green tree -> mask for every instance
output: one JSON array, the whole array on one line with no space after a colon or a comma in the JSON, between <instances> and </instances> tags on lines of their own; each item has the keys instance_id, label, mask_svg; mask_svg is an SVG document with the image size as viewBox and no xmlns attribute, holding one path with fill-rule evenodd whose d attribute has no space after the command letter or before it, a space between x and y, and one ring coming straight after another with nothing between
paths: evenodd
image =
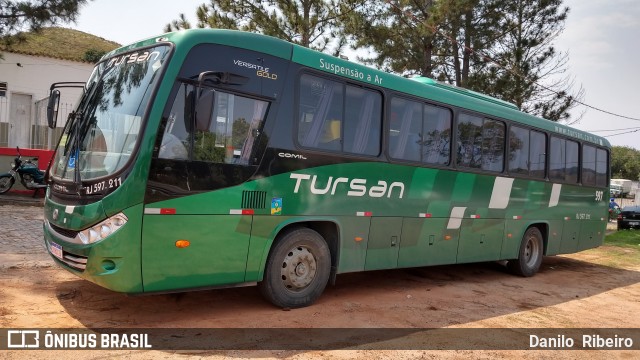
<instances>
[{"instance_id":1,"label":"green tree","mask_svg":"<svg viewBox=\"0 0 640 360\"><path fill-rule=\"evenodd\" d=\"M503 0L456 0L443 2L439 9L441 24L439 47L439 52L445 59L435 75L438 80L461 87L470 88L474 86L470 82L470 76L479 63L484 63L485 59L480 55L496 43L496 39L500 38L504 31L501 27L500 20L503 16L502 12Z\"/></svg>"},{"instance_id":2,"label":"green tree","mask_svg":"<svg viewBox=\"0 0 640 360\"><path fill-rule=\"evenodd\" d=\"M320 51L328 51L332 49L334 54L338 53L345 43L345 38L339 30L340 26L341 11L356 7L349 1L340 5L337 0L211 0L210 5L203 4L197 8L196 13L198 21L197 27L201 28L205 27L240 30L265 34ZM180 14L180 18L167 25L164 31L171 31L180 29L191 28L191 24L185 19L184 14Z\"/></svg>"},{"instance_id":3,"label":"green tree","mask_svg":"<svg viewBox=\"0 0 640 360\"><path fill-rule=\"evenodd\" d=\"M581 101L584 95L583 88L573 91L574 83L566 76L567 54L558 52L552 43L564 29L564 24L570 9L562 6L563 0L515 0L502 3L502 15L499 21L499 27L504 30L492 45L482 51L493 61L485 62L477 62L469 84L470 88L516 104L523 111L554 121L568 122L570 118L569 110L577 105L576 100Z\"/></svg>"},{"instance_id":4,"label":"green tree","mask_svg":"<svg viewBox=\"0 0 640 360\"><path fill-rule=\"evenodd\" d=\"M419 1L407 0L397 0L392 3L370 0L349 12L343 11L347 16L343 17L345 31L353 42L353 49L365 49L372 50L368 56L362 56L357 59L361 62L375 66L387 72L393 72L405 75L419 75L433 78L435 68L442 63L436 55L436 34L433 29L437 26L438 22L436 18L438 2L434 0Z\"/></svg>"},{"instance_id":5,"label":"green tree","mask_svg":"<svg viewBox=\"0 0 640 360\"><path fill-rule=\"evenodd\" d=\"M7 46L14 42L23 40L19 33L23 31L29 31L36 32L45 26L49 26L64 22L75 21L82 5L86 4L89 0L30 0L28 1L0 0L0 42Z\"/></svg>"},{"instance_id":6,"label":"green tree","mask_svg":"<svg viewBox=\"0 0 640 360\"><path fill-rule=\"evenodd\" d=\"M562 6L562 0L516 0L508 2L493 0L456 0L446 1L428 0L422 1L402 0L386 3L371 0L355 11L348 18L345 29L352 38L356 48L373 50L373 56L359 59L385 70L407 75L421 75L480 92L514 103L522 110L555 121L569 121L569 111L583 96L582 88L572 94L573 82L565 76L567 55L554 49L553 41L562 30L568 13L568 8Z\"/></svg>"},{"instance_id":7,"label":"green tree","mask_svg":"<svg viewBox=\"0 0 640 360\"><path fill-rule=\"evenodd\" d=\"M613 146L611 152L611 170L612 178L619 178L632 180L636 181L640 180L640 151L630 147L622 146Z\"/></svg>"},{"instance_id":8,"label":"green tree","mask_svg":"<svg viewBox=\"0 0 640 360\"><path fill-rule=\"evenodd\" d=\"M97 63L106 52L107 51L96 50L98 49L92 48L88 50L84 53L83 59L84 61L92 63Z\"/></svg>"}]
</instances>

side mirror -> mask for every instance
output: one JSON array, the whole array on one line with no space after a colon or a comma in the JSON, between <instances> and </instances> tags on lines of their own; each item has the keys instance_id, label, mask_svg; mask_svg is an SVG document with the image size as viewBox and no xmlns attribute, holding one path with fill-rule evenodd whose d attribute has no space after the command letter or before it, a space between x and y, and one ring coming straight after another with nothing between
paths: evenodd
<instances>
[{"instance_id":1,"label":"side mirror","mask_svg":"<svg viewBox=\"0 0 640 360\"><path fill-rule=\"evenodd\" d=\"M196 130L203 131L208 131L211 123L211 119L213 114L213 106L215 98L215 91L211 89L205 89L200 91L200 95L196 101L195 112L195 120Z\"/></svg>"},{"instance_id":2,"label":"side mirror","mask_svg":"<svg viewBox=\"0 0 640 360\"><path fill-rule=\"evenodd\" d=\"M47 107L47 115L48 127L55 130L57 123L57 119L58 109L60 97L60 91L56 89L51 90Z\"/></svg>"}]
</instances>

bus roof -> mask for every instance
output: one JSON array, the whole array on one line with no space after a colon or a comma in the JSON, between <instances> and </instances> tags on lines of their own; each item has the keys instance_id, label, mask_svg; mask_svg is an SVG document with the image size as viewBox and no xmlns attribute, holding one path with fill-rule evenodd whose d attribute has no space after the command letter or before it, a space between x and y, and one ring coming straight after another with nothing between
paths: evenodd
<instances>
[{"instance_id":1,"label":"bus roof","mask_svg":"<svg viewBox=\"0 0 640 360\"><path fill-rule=\"evenodd\" d=\"M611 146L607 139L520 111L514 104L473 91L441 83L426 77L407 78L368 67L316 51L269 36L241 31L218 29L190 29L165 34L141 41L115 50L106 55L105 58L119 53L165 41L169 41L186 50L182 57L193 46L204 43L213 43L244 48L282 58L314 69L375 86L389 89L445 104L450 105L496 117L511 120L526 125L598 145L607 147Z\"/></svg>"}]
</instances>

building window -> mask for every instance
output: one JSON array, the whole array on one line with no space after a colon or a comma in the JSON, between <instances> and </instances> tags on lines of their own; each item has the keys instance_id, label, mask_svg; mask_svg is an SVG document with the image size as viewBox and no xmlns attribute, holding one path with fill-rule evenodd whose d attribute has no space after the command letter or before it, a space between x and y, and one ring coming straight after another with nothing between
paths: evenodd
<instances>
[{"instance_id":1,"label":"building window","mask_svg":"<svg viewBox=\"0 0 640 360\"><path fill-rule=\"evenodd\" d=\"M7 90L7 86L8 87L6 82L0 82L0 97L6 97Z\"/></svg>"}]
</instances>

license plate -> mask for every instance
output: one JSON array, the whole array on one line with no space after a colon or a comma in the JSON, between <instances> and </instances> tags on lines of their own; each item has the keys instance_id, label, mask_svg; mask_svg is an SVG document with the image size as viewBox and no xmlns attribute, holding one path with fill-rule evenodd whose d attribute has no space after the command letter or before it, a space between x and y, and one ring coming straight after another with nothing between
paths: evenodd
<instances>
[{"instance_id":1,"label":"license plate","mask_svg":"<svg viewBox=\"0 0 640 360\"><path fill-rule=\"evenodd\" d=\"M63 251L62 246L54 242L50 242L50 252L56 257L62 260L63 258Z\"/></svg>"},{"instance_id":2,"label":"license plate","mask_svg":"<svg viewBox=\"0 0 640 360\"><path fill-rule=\"evenodd\" d=\"M636 226L640 225L640 222L629 222L629 225L632 226Z\"/></svg>"}]
</instances>

